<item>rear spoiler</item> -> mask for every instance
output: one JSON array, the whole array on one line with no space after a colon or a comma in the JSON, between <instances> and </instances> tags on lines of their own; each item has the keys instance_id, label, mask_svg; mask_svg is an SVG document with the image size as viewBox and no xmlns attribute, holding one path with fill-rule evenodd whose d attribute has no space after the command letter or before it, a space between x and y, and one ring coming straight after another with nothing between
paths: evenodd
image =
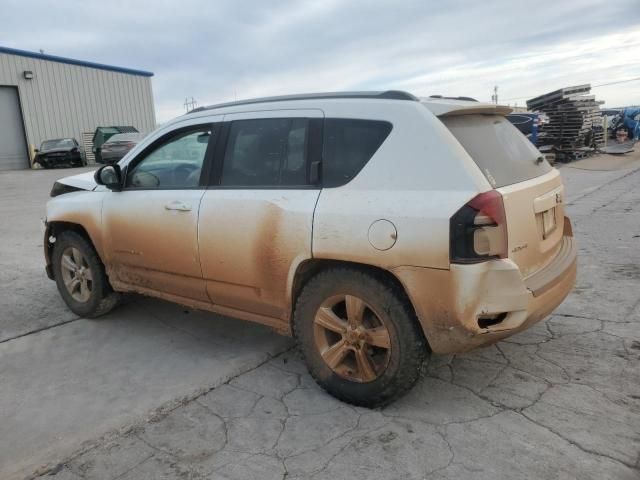
<instances>
[{"instance_id":1,"label":"rear spoiler","mask_svg":"<svg viewBox=\"0 0 640 480\"><path fill-rule=\"evenodd\" d=\"M471 101L450 99L424 98L420 102L436 116L449 116L460 115L483 114L506 115L514 111L511 107L489 103L482 103Z\"/></svg>"}]
</instances>

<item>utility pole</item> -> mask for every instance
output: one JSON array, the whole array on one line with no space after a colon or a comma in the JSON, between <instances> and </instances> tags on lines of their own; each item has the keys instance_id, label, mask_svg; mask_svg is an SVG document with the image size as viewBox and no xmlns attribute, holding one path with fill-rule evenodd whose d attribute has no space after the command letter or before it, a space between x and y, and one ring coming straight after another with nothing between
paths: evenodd
<instances>
[{"instance_id":1,"label":"utility pole","mask_svg":"<svg viewBox=\"0 0 640 480\"><path fill-rule=\"evenodd\" d=\"M190 101L188 98L185 98L185 101L184 106L187 113L197 107L197 102L192 96Z\"/></svg>"},{"instance_id":2,"label":"utility pole","mask_svg":"<svg viewBox=\"0 0 640 480\"><path fill-rule=\"evenodd\" d=\"M498 85L494 86L494 92L491 98L492 102L496 104L498 104Z\"/></svg>"}]
</instances>

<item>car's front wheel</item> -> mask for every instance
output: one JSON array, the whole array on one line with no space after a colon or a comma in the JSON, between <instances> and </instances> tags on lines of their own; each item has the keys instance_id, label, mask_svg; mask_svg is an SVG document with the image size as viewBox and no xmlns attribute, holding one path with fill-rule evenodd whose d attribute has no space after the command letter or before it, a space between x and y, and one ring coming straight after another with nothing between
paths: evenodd
<instances>
[{"instance_id":1,"label":"car's front wheel","mask_svg":"<svg viewBox=\"0 0 640 480\"><path fill-rule=\"evenodd\" d=\"M356 268L338 267L320 273L310 280L303 289L297 301L294 316L294 333L301 347L310 372L320 386L339 399L359 406L376 407L389 403L409 390L417 380L428 349L412 306L396 285L384 278Z\"/></svg>"},{"instance_id":2,"label":"car's front wheel","mask_svg":"<svg viewBox=\"0 0 640 480\"><path fill-rule=\"evenodd\" d=\"M119 295L111 289L103 265L93 247L84 237L73 231L65 231L58 236L54 245L52 263L55 278L58 289L64 301L73 312L79 316L93 318L106 314L116 306L119 300Z\"/></svg>"}]
</instances>

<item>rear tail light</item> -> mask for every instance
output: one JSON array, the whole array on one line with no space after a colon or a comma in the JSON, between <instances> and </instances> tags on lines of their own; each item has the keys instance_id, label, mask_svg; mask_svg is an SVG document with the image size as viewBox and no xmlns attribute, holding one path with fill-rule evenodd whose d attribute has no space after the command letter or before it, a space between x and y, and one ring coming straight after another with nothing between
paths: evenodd
<instances>
[{"instance_id":1,"label":"rear tail light","mask_svg":"<svg viewBox=\"0 0 640 480\"><path fill-rule=\"evenodd\" d=\"M452 263L475 263L498 258L506 258L508 254L507 243L507 228L503 200L501 194L494 189L476 196L458 211L450 220L450 259Z\"/></svg>"},{"instance_id":2,"label":"rear tail light","mask_svg":"<svg viewBox=\"0 0 640 480\"><path fill-rule=\"evenodd\" d=\"M126 144L125 142L125 146L131 149L132 148L137 144L133 142L127 142Z\"/></svg>"}]
</instances>

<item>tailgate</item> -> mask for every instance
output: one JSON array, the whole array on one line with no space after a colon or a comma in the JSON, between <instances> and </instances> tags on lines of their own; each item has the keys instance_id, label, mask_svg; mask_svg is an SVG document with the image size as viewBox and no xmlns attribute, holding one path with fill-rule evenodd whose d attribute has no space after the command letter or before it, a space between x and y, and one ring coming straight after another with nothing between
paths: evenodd
<instances>
[{"instance_id":1,"label":"tailgate","mask_svg":"<svg viewBox=\"0 0 640 480\"><path fill-rule=\"evenodd\" d=\"M564 220L564 189L559 172L555 169L539 177L519 183L496 189L502 194L507 222L509 258L513 260L519 267L524 277L531 275L551 262L558 252L562 243Z\"/></svg>"},{"instance_id":2,"label":"tailgate","mask_svg":"<svg viewBox=\"0 0 640 480\"><path fill-rule=\"evenodd\" d=\"M524 277L531 275L552 261L561 247L564 222L564 190L559 172L551 167L534 145L504 117L493 114L483 115L475 114L446 116L439 117L468 153L493 187L502 194L506 218L508 246L508 255L519 267Z\"/></svg>"}]
</instances>

